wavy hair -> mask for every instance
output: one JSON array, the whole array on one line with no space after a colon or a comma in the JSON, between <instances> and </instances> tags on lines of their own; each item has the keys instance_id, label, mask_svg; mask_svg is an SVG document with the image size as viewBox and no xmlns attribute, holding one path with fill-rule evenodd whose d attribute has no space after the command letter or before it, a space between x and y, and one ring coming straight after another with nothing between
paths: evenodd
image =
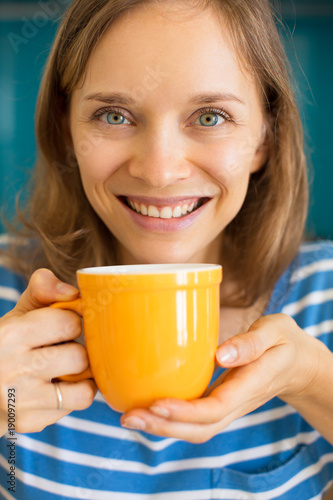
<instances>
[{"instance_id":1,"label":"wavy hair","mask_svg":"<svg viewBox=\"0 0 333 500\"><path fill-rule=\"evenodd\" d=\"M224 231L222 257L239 286L239 294L228 301L236 305L248 305L270 290L295 255L304 232L308 199L307 169L303 147L303 132L297 108L287 60L277 29L273 9L268 0L176 0L186 4L216 9L227 21L235 48L248 69L255 77L261 90L265 109L269 147L269 157L262 169L251 176L246 199L239 213ZM61 22L44 73L37 102L36 129L39 157L34 171L31 195L23 212L19 212L20 236L34 244L29 246L30 259L18 244L12 247L7 259L12 266L29 277L34 270L42 266L52 269L59 278L75 284L75 270L87 266L116 264L115 239L91 207L84 192L76 159L71 144L67 122L71 94L84 75L88 59L106 30L120 16L134 8L166 0L74 0Z\"/></svg>"}]
</instances>

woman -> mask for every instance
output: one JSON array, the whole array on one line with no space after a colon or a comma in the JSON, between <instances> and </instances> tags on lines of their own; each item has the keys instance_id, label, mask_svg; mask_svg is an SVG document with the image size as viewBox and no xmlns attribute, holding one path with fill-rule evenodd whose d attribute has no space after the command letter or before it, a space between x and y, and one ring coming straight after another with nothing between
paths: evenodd
<instances>
[{"instance_id":1,"label":"woman","mask_svg":"<svg viewBox=\"0 0 333 500\"><path fill-rule=\"evenodd\" d=\"M285 59L268 2L261 0L160 1L128 0L76 0L62 22L43 78L37 109L37 131L40 153L27 219L26 245L13 245L2 275L2 285L23 292L22 274L31 280L13 310L4 300L0 331L2 435L8 430L8 396L16 394L15 410L16 470L8 470L8 432L2 440L1 493L7 498L175 498L320 498L333 479L332 384L332 277L333 249L330 243L300 246L306 213L307 199L306 167L302 146L302 132L288 76ZM205 397L195 401L159 400L149 409L135 409L121 416L105 405L92 380L54 385L49 381L65 374L82 372L89 364L84 346L72 341L81 335L80 318L70 311L51 310L47 306L58 300L69 300L76 296L75 269L95 265L148 263L160 262L211 262L224 264L224 280L221 289L221 328L214 380ZM16 489L6 489L6 473ZM20 274L8 271L10 263Z\"/></svg>"}]
</instances>

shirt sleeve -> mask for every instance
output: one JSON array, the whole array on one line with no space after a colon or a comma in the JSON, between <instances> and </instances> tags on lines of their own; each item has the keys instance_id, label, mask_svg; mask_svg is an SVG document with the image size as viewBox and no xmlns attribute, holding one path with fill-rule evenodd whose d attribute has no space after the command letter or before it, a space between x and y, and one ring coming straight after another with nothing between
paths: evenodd
<instances>
[{"instance_id":1,"label":"shirt sleeve","mask_svg":"<svg viewBox=\"0 0 333 500\"><path fill-rule=\"evenodd\" d=\"M293 317L299 326L310 335L317 338L327 345L327 347L333 352L333 242L321 241L314 243L308 243L302 246L294 267L290 277L288 297L282 308L281 312Z\"/></svg>"}]
</instances>

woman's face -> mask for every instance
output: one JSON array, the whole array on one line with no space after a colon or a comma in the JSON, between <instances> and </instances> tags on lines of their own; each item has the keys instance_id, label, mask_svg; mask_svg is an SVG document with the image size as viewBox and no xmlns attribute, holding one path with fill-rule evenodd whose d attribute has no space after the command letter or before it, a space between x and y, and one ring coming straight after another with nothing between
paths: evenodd
<instances>
[{"instance_id":1,"label":"woman's face","mask_svg":"<svg viewBox=\"0 0 333 500\"><path fill-rule=\"evenodd\" d=\"M71 102L70 125L73 144L87 198L95 211L118 240L119 263L219 262L223 231L240 210L246 195L250 175L261 167L265 160L265 150L262 146L264 122L260 95L254 80L242 67L229 38L227 29L213 11L180 6L173 2L165 2L130 11L110 27L90 57L82 84L73 93Z\"/></svg>"}]
</instances>

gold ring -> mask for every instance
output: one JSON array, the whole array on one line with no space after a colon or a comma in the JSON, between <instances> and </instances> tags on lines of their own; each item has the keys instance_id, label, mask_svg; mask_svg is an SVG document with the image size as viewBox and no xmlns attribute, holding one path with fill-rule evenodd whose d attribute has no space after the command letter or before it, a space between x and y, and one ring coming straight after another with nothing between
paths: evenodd
<instances>
[{"instance_id":1,"label":"gold ring","mask_svg":"<svg viewBox=\"0 0 333 500\"><path fill-rule=\"evenodd\" d=\"M58 406L58 410L62 410L63 407L62 402L63 404L63 399L60 388L58 383L54 383L55 388L56 392Z\"/></svg>"}]
</instances>

